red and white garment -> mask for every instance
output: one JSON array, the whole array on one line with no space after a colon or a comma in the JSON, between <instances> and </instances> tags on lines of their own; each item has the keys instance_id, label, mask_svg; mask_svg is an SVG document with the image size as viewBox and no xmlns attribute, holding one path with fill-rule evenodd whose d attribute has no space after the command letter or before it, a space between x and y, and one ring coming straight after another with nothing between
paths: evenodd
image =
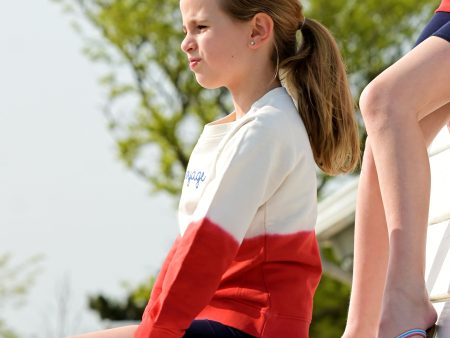
<instances>
[{"instance_id":1,"label":"red and white garment","mask_svg":"<svg viewBox=\"0 0 450 338\"><path fill-rule=\"evenodd\" d=\"M321 275L321 262L314 229L317 213L315 164L306 130L293 102L285 89L281 87L269 92L255 103L243 118L227 123L218 122L206 125L190 158L179 206L180 234L173 245L162 267L140 325L135 334L135 338L181 338L194 319L210 319L241 330L251 335L266 338L307 338L312 314L313 296Z\"/></svg>"}]
</instances>

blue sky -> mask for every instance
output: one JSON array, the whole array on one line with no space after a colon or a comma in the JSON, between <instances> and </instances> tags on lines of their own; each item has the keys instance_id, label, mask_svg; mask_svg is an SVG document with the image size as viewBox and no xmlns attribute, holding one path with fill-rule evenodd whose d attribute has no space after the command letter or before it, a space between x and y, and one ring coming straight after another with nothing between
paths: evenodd
<instances>
[{"instance_id":1,"label":"blue sky","mask_svg":"<svg viewBox=\"0 0 450 338\"><path fill-rule=\"evenodd\" d=\"M163 196L150 195L148 186L130 172L117 160L113 143L101 111L104 93L97 81L101 73L81 52L83 43L78 35L70 28L69 17L63 14L60 7L48 0L16 0L3 3L0 14L0 253L12 252L15 263L35 254L43 254L42 271L28 297L26 306L19 309L10 308L2 312L2 317L6 316L9 324L25 337L50 337L49 332L55 331L57 290L61 288L64 280L69 280L72 304L68 314L73 322L80 322L77 329L67 333L98 328L100 324L83 309L87 293L103 292L114 295L123 295L122 281L137 283L152 273L156 273L177 231L175 209L176 201ZM81 321L74 317L81 316Z\"/></svg>"}]
</instances>

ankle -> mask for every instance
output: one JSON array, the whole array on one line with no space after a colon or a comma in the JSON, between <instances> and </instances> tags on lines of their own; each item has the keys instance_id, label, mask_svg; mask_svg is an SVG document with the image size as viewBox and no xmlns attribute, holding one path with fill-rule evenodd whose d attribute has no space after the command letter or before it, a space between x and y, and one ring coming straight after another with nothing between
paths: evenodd
<instances>
[{"instance_id":1,"label":"ankle","mask_svg":"<svg viewBox=\"0 0 450 338\"><path fill-rule=\"evenodd\" d=\"M382 338L395 336L409 329L413 328L426 329L432 326L437 321L437 315L436 311L429 300L427 295L423 295L422 293L412 294L407 290L397 290L396 294L392 289L390 293L385 293L383 308L379 329L379 337Z\"/></svg>"},{"instance_id":2,"label":"ankle","mask_svg":"<svg viewBox=\"0 0 450 338\"><path fill-rule=\"evenodd\" d=\"M365 325L352 324L347 323L347 325L343 334L341 338L358 338L362 337L367 338L377 338L378 325Z\"/></svg>"},{"instance_id":3,"label":"ankle","mask_svg":"<svg viewBox=\"0 0 450 338\"><path fill-rule=\"evenodd\" d=\"M429 296L424 283L419 283L415 282L410 285L399 285L387 285L384 296L384 301L388 301L409 303L412 306L417 307L421 307L426 306L429 302Z\"/></svg>"},{"instance_id":4,"label":"ankle","mask_svg":"<svg viewBox=\"0 0 450 338\"><path fill-rule=\"evenodd\" d=\"M345 331L341 338L362 338L360 337L369 338L377 338L377 335L371 331L367 331L349 332Z\"/></svg>"}]
</instances>

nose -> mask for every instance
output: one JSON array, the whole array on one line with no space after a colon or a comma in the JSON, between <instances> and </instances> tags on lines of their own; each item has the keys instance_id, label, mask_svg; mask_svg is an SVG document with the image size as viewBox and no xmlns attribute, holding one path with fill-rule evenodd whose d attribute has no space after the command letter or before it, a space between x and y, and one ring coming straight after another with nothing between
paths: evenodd
<instances>
[{"instance_id":1,"label":"nose","mask_svg":"<svg viewBox=\"0 0 450 338\"><path fill-rule=\"evenodd\" d=\"M181 49L186 53L193 51L196 47L195 47L196 45L194 40L190 34L188 32L185 37L181 43Z\"/></svg>"}]
</instances>

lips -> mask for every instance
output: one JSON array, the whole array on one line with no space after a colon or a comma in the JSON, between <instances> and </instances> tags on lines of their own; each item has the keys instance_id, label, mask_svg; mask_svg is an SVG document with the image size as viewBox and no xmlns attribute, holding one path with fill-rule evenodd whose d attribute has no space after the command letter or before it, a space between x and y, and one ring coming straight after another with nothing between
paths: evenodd
<instances>
[{"instance_id":1,"label":"lips","mask_svg":"<svg viewBox=\"0 0 450 338\"><path fill-rule=\"evenodd\" d=\"M195 68L201 60L200 58L189 58L189 65L191 69Z\"/></svg>"}]
</instances>

